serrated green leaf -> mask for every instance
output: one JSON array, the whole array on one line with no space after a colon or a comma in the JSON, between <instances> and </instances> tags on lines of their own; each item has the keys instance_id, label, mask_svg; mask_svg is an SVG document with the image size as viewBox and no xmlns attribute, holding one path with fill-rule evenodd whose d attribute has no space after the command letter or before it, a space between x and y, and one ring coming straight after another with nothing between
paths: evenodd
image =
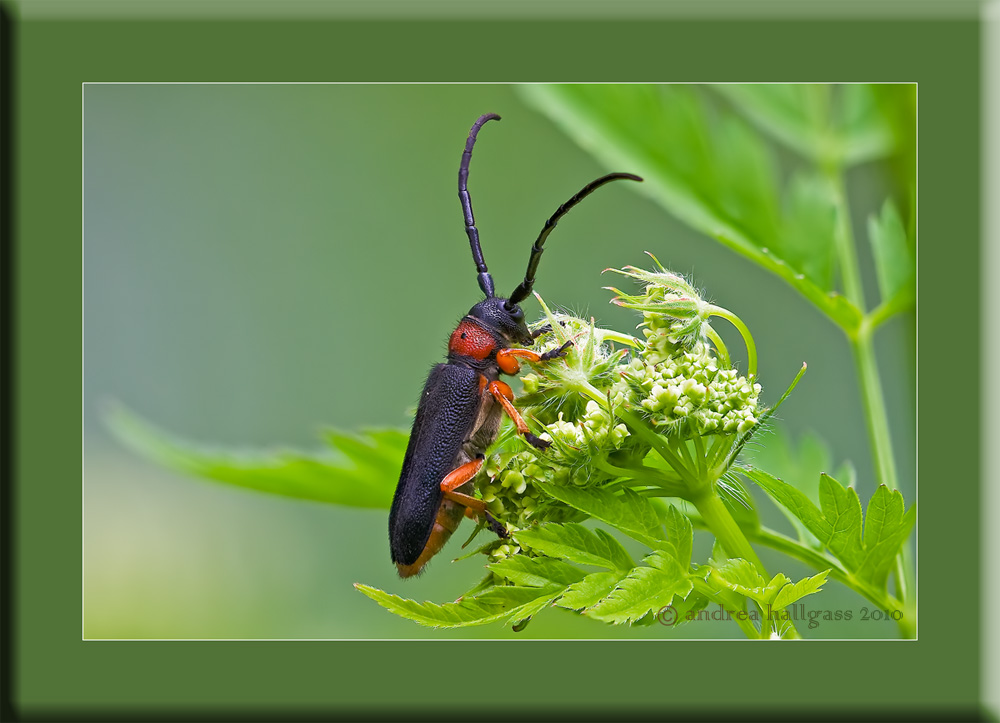
<instances>
[{"instance_id":1,"label":"serrated green leaf","mask_svg":"<svg viewBox=\"0 0 1000 723\"><path fill-rule=\"evenodd\" d=\"M772 475L758 468L747 465L740 467L740 471L753 481L780 505L787 510L799 521L820 541L829 536L830 527L819 510L806 495L795 487Z\"/></svg>"},{"instance_id":2,"label":"serrated green leaf","mask_svg":"<svg viewBox=\"0 0 1000 723\"><path fill-rule=\"evenodd\" d=\"M730 559L725 562L715 566L708 575L707 580L713 587L734 592L756 602L765 610L779 610L800 599L819 590L826 579L827 571L795 583L782 573L778 573L767 582L751 563L743 559Z\"/></svg>"},{"instance_id":3,"label":"serrated green leaf","mask_svg":"<svg viewBox=\"0 0 1000 723\"><path fill-rule=\"evenodd\" d=\"M311 454L292 450L236 451L200 446L171 436L118 405L108 410L105 419L110 429L121 442L141 455L166 467L189 474L263 492L301 499L348 506L385 509L389 507L402 464L407 435L399 430L379 430L355 434L337 433L330 438L338 443L337 451Z\"/></svg>"},{"instance_id":4,"label":"serrated green leaf","mask_svg":"<svg viewBox=\"0 0 1000 723\"><path fill-rule=\"evenodd\" d=\"M780 610L810 594L818 592L826 581L829 569L809 578L805 578L796 583L785 584L772 599L770 603L773 610Z\"/></svg>"},{"instance_id":5,"label":"serrated green leaf","mask_svg":"<svg viewBox=\"0 0 1000 723\"><path fill-rule=\"evenodd\" d=\"M890 490L882 484L876 491L868 505L864 528L864 538L865 552L863 559L857 570L857 576L870 581L881 588L886 585L887 578L900 548L909 535L915 522L915 506L904 512L904 499L898 490Z\"/></svg>"},{"instance_id":6,"label":"serrated green leaf","mask_svg":"<svg viewBox=\"0 0 1000 723\"><path fill-rule=\"evenodd\" d=\"M717 565L724 563L729 557L720 540L716 537L713 541L710 562ZM700 566L695 566L695 570L701 570L706 574L713 569L709 566L702 565Z\"/></svg>"},{"instance_id":7,"label":"serrated green leaf","mask_svg":"<svg viewBox=\"0 0 1000 723\"><path fill-rule=\"evenodd\" d=\"M873 253L882 304L893 303L901 307L911 306L915 300L915 259L907 239L907 233L899 214L892 202L887 199L883 205L879 215L870 217L868 221L868 233Z\"/></svg>"},{"instance_id":8,"label":"serrated green leaf","mask_svg":"<svg viewBox=\"0 0 1000 723\"><path fill-rule=\"evenodd\" d=\"M655 507L647 499L629 488L624 488L619 496L602 488L584 488L545 484L541 487L549 495L580 511L617 529L629 536L653 548L661 547L664 543L663 534Z\"/></svg>"},{"instance_id":9,"label":"serrated green leaf","mask_svg":"<svg viewBox=\"0 0 1000 723\"><path fill-rule=\"evenodd\" d=\"M619 542L602 530L592 531L577 523L547 523L538 526L514 532L513 536L519 544L552 558L557 558L580 564L592 565L625 571L634 567L634 562Z\"/></svg>"},{"instance_id":10,"label":"serrated green leaf","mask_svg":"<svg viewBox=\"0 0 1000 723\"><path fill-rule=\"evenodd\" d=\"M462 595L460 599L465 598L470 598L482 593L489 589L496 587L496 581L494 576L491 572L487 572L481 580L469 590Z\"/></svg>"},{"instance_id":11,"label":"serrated green leaf","mask_svg":"<svg viewBox=\"0 0 1000 723\"><path fill-rule=\"evenodd\" d=\"M826 474L821 475L819 495L821 509L819 509L798 489L767 473L753 467L743 467L742 471L778 502L796 516L816 538L850 568L854 568L860 561L862 512L856 492L852 489L846 489Z\"/></svg>"},{"instance_id":12,"label":"serrated green leaf","mask_svg":"<svg viewBox=\"0 0 1000 723\"><path fill-rule=\"evenodd\" d=\"M608 554L608 561L618 570L628 570L636 565L629 554L619 541L610 534L599 528L594 531L598 538L607 546Z\"/></svg>"},{"instance_id":13,"label":"serrated green leaf","mask_svg":"<svg viewBox=\"0 0 1000 723\"><path fill-rule=\"evenodd\" d=\"M685 570L689 568L691 563L693 539L693 528L690 520L673 505L669 505L664 523L666 531L667 547L680 567Z\"/></svg>"},{"instance_id":14,"label":"serrated green leaf","mask_svg":"<svg viewBox=\"0 0 1000 723\"><path fill-rule=\"evenodd\" d=\"M566 608L579 610L593 605L608 596L625 574L619 570L611 572L598 572L589 574L581 580L567 587L566 591L556 600L556 605Z\"/></svg>"},{"instance_id":15,"label":"serrated green leaf","mask_svg":"<svg viewBox=\"0 0 1000 723\"><path fill-rule=\"evenodd\" d=\"M819 494L822 512L800 491L759 469L747 467L740 469L778 502L798 517L806 526L849 570L861 579L884 589L889 571L902 545L909 536L915 522L915 505L905 512L902 494L881 485L869 503L862 531L862 511L859 498L853 488L846 488L829 475L821 475Z\"/></svg>"},{"instance_id":16,"label":"serrated green leaf","mask_svg":"<svg viewBox=\"0 0 1000 723\"><path fill-rule=\"evenodd\" d=\"M829 293L828 235L810 237L803 230L802 216L796 215L803 205L786 193L786 203L778 203L773 156L762 138L748 130L735 113L710 114L700 95L691 87L676 85L538 85L520 87L527 101L561 127L577 143L609 167L630 169L646 179L634 189L651 197L685 223L780 276L844 328L853 329L861 322L861 311L840 295ZM809 229L830 221L825 217L810 217Z\"/></svg>"},{"instance_id":17,"label":"serrated green leaf","mask_svg":"<svg viewBox=\"0 0 1000 723\"><path fill-rule=\"evenodd\" d=\"M768 601L773 601L777 594L785 587L791 584L791 580L782 573L777 573L764 587L763 591Z\"/></svg>"},{"instance_id":18,"label":"serrated green leaf","mask_svg":"<svg viewBox=\"0 0 1000 723\"><path fill-rule=\"evenodd\" d=\"M527 598L529 602L539 599L540 597L554 595L561 592L566 586L555 584L543 587L523 586L513 586L501 585L490 588L470 599L486 604L500 604L504 605L513 604L520 605L528 603L522 601Z\"/></svg>"},{"instance_id":19,"label":"serrated green leaf","mask_svg":"<svg viewBox=\"0 0 1000 723\"><path fill-rule=\"evenodd\" d=\"M670 604L674 609L673 617L675 621L671 627L677 627L681 625L697 619L697 613L706 608L711 601L705 596L693 590L683 599L679 596L675 596Z\"/></svg>"},{"instance_id":20,"label":"serrated green leaf","mask_svg":"<svg viewBox=\"0 0 1000 723\"><path fill-rule=\"evenodd\" d=\"M863 515L860 501L854 488L846 488L830 476L823 473L820 479L819 497L823 515L830 527L829 533L825 536L817 534L820 540L842 561L851 569L855 569L862 559L862 525Z\"/></svg>"},{"instance_id":21,"label":"serrated green leaf","mask_svg":"<svg viewBox=\"0 0 1000 723\"><path fill-rule=\"evenodd\" d=\"M464 599L456 603L437 604L406 599L357 582L355 587L383 607L397 615L429 627L452 628L481 625L524 614L525 610L536 610L540 601L552 599L565 588L559 586L540 587L524 587L510 586L494 587L475 597Z\"/></svg>"},{"instance_id":22,"label":"serrated green leaf","mask_svg":"<svg viewBox=\"0 0 1000 723\"><path fill-rule=\"evenodd\" d=\"M649 558L655 557L656 567L637 566L619 582L608 596L585 611L583 615L614 624L636 622L670 604L675 595L684 598L692 591L693 585L687 574L671 555L655 551Z\"/></svg>"},{"instance_id":23,"label":"serrated green leaf","mask_svg":"<svg viewBox=\"0 0 1000 723\"><path fill-rule=\"evenodd\" d=\"M630 621L630 627L647 627L656 623L658 619L657 614L658 611L651 610L638 619Z\"/></svg>"},{"instance_id":24,"label":"serrated green leaf","mask_svg":"<svg viewBox=\"0 0 1000 723\"><path fill-rule=\"evenodd\" d=\"M517 585L535 587L542 587L554 584L558 584L564 587L581 580L585 576L584 572L563 561L547 557L531 557L517 553L495 563L491 563L487 567L497 575Z\"/></svg>"},{"instance_id":25,"label":"serrated green leaf","mask_svg":"<svg viewBox=\"0 0 1000 723\"><path fill-rule=\"evenodd\" d=\"M516 614L511 620L513 629L517 632L520 632L533 616L545 608L550 606L559 596L559 592L538 598L532 602L524 605L519 608Z\"/></svg>"},{"instance_id":26,"label":"serrated green leaf","mask_svg":"<svg viewBox=\"0 0 1000 723\"><path fill-rule=\"evenodd\" d=\"M733 591L752 599L766 603L764 592L767 582L760 574L752 563L742 558L731 558L715 566L707 579L714 586Z\"/></svg>"}]
</instances>

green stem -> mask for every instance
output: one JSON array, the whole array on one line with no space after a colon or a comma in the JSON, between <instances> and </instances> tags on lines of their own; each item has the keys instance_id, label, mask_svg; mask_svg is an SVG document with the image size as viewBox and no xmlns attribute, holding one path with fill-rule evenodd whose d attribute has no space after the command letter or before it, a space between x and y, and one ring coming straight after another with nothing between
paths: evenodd
<instances>
[{"instance_id":1,"label":"green stem","mask_svg":"<svg viewBox=\"0 0 1000 723\"><path fill-rule=\"evenodd\" d=\"M724 367L728 368L731 367L730 358L727 347L722 339L718 334L710 325L705 324L705 333L712 342L715 347Z\"/></svg>"},{"instance_id":2,"label":"green stem","mask_svg":"<svg viewBox=\"0 0 1000 723\"><path fill-rule=\"evenodd\" d=\"M724 435L715 435L708 452L707 463L710 469L715 469L722 465L725 457L731 445Z\"/></svg>"},{"instance_id":3,"label":"green stem","mask_svg":"<svg viewBox=\"0 0 1000 723\"><path fill-rule=\"evenodd\" d=\"M740 318L728 310L714 305L709 305L709 314L713 316L718 316L727 320L738 330L742 337L747 348L748 360L748 378L755 378L757 370L757 354L755 344L749 329Z\"/></svg>"},{"instance_id":4,"label":"green stem","mask_svg":"<svg viewBox=\"0 0 1000 723\"><path fill-rule=\"evenodd\" d=\"M771 579L759 558L740 528L731 515L712 485L708 489L687 498L696 508L706 526L717 538L730 557L745 559L753 564L759 573L766 579Z\"/></svg>"},{"instance_id":5,"label":"green stem","mask_svg":"<svg viewBox=\"0 0 1000 723\"><path fill-rule=\"evenodd\" d=\"M684 490L678 481L669 478L664 471L659 469L640 465L636 467L618 467L598 457L593 460L596 467L614 477L632 479L644 484L655 486L668 496L677 496Z\"/></svg>"},{"instance_id":6,"label":"green stem","mask_svg":"<svg viewBox=\"0 0 1000 723\"><path fill-rule=\"evenodd\" d=\"M859 378L869 437L878 483L897 490L898 482L887 415L873 341L873 328L866 317L855 334L848 337L852 349ZM909 600L913 579L909 545L905 542L896 560L893 576L898 597L905 602Z\"/></svg>"},{"instance_id":7,"label":"green stem","mask_svg":"<svg viewBox=\"0 0 1000 723\"><path fill-rule=\"evenodd\" d=\"M688 444L684 441L670 440L671 448L676 451L678 456L689 470L693 470L693 473L698 480L703 477L692 454Z\"/></svg>"},{"instance_id":8,"label":"green stem","mask_svg":"<svg viewBox=\"0 0 1000 723\"><path fill-rule=\"evenodd\" d=\"M896 315L908 310L911 307L903 302L899 302L894 299L888 302L884 302L868 313L865 321L870 328L872 332L884 323Z\"/></svg>"},{"instance_id":9,"label":"green stem","mask_svg":"<svg viewBox=\"0 0 1000 723\"><path fill-rule=\"evenodd\" d=\"M835 246L838 258L845 297L862 311L866 308L860 270L851 223L851 216L841 169L838 163L833 162L825 166L824 170L830 185L836 212L834 235Z\"/></svg>"},{"instance_id":10,"label":"green stem","mask_svg":"<svg viewBox=\"0 0 1000 723\"><path fill-rule=\"evenodd\" d=\"M697 461L697 467L699 475L703 478L708 477L706 450L703 439L701 435L696 435L693 440L694 442Z\"/></svg>"},{"instance_id":11,"label":"green stem","mask_svg":"<svg viewBox=\"0 0 1000 723\"><path fill-rule=\"evenodd\" d=\"M716 537L730 556L744 559L750 562L766 581L770 579L766 569L740 528L731 515L715 489L714 482L698 494L693 495L687 499L695 506L708 528ZM785 638L801 638L792 623L788 620L788 627ZM760 637L769 637L770 633L765 630L766 616L762 610Z\"/></svg>"},{"instance_id":12,"label":"green stem","mask_svg":"<svg viewBox=\"0 0 1000 723\"><path fill-rule=\"evenodd\" d=\"M871 327L863 322L856 334L849 338L859 378L864 408L866 415L869 438L874 458L878 484L884 484L891 489L897 489L898 485L886 408L873 344Z\"/></svg>"}]
</instances>

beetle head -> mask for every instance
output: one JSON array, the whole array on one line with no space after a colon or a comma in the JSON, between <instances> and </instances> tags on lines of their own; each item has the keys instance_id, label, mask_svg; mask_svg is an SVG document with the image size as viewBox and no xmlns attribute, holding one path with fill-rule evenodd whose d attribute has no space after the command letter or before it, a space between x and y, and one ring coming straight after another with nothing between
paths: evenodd
<instances>
[{"instance_id":1,"label":"beetle head","mask_svg":"<svg viewBox=\"0 0 1000 723\"><path fill-rule=\"evenodd\" d=\"M469 315L483 322L489 329L497 331L508 341L526 345L531 345L533 336L525 323L523 311L519 305L501 297L494 297L485 298L470 309Z\"/></svg>"}]
</instances>

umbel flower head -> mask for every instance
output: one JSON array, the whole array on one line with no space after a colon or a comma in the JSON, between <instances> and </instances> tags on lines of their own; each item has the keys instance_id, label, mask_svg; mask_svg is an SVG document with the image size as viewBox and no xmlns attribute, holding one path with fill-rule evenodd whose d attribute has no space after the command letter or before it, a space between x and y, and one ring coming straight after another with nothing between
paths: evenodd
<instances>
[{"instance_id":1,"label":"umbel flower head","mask_svg":"<svg viewBox=\"0 0 1000 723\"><path fill-rule=\"evenodd\" d=\"M615 398L636 407L663 433L683 437L717 434L744 434L758 423L758 399L761 388L752 378L756 363L754 346L748 330L731 312L706 302L694 287L682 277L667 270L650 254L659 270L647 271L630 266L613 271L644 283L643 294L629 295L613 287L607 287L618 296L611 303L643 312L642 330L647 343L621 374L621 381L615 386ZM709 323L712 316L728 317L744 334L750 358L751 379L741 375L731 365L727 348Z\"/></svg>"},{"instance_id":2,"label":"umbel flower head","mask_svg":"<svg viewBox=\"0 0 1000 723\"><path fill-rule=\"evenodd\" d=\"M542 338L542 351L574 342L566 356L533 366L533 372L522 378L525 394L518 400L527 418L540 425L539 436L552 445L540 451L509 435L497 443L501 451L486 465L491 481L481 489L490 511L513 530L544 521L569 521L583 516L545 492L551 485L584 487L617 486L647 487L652 493L683 496L722 477L748 437L767 414L759 405L760 385L755 382L756 352L748 329L733 313L707 302L686 279L663 268L655 258L656 270L648 271L629 266L615 272L642 283L641 293L631 295L614 288L615 304L641 312L643 340L595 326L594 321L550 311L539 297L546 316L534 329L547 328ZM720 316L737 327L747 346L749 372L745 375L734 368L725 344L709 323ZM648 456L657 458L655 468L644 463Z\"/></svg>"}]
</instances>

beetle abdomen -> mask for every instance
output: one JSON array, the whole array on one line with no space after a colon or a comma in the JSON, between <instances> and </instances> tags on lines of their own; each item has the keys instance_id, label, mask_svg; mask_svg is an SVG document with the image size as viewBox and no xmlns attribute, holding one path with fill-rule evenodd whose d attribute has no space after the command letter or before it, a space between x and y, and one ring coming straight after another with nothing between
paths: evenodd
<instances>
[{"instance_id":1,"label":"beetle abdomen","mask_svg":"<svg viewBox=\"0 0 1000 723\"><path fill-rule=\"evenodd\" d=\"M399 481L390 511L389 524L390 545L392 561L403 566L413 566L421 556L435 528L443 498L440 485L445 476L456 468L464 443L473 435L479 415L481 401L479 373L466 367L440 363L431 372L425 385L414 421ZM461 521L461 510L453 527Z\"/></svg>"},{"instance_id":2,"label":"beetle abdomen","mask_svg":"<svg viewBox=\"0 0 1000 723\"><path fill-rule=\"evenodd\" d=\"M415 561L411 564L396 563L399 575L404 578L412 576L420 572L429 560L440 551L451 536L457 529L465 515L464 508L459 504L448 499L444 499L439 508L433 524L432 529L422 550Z\"/></svg>"}]
</instances>

